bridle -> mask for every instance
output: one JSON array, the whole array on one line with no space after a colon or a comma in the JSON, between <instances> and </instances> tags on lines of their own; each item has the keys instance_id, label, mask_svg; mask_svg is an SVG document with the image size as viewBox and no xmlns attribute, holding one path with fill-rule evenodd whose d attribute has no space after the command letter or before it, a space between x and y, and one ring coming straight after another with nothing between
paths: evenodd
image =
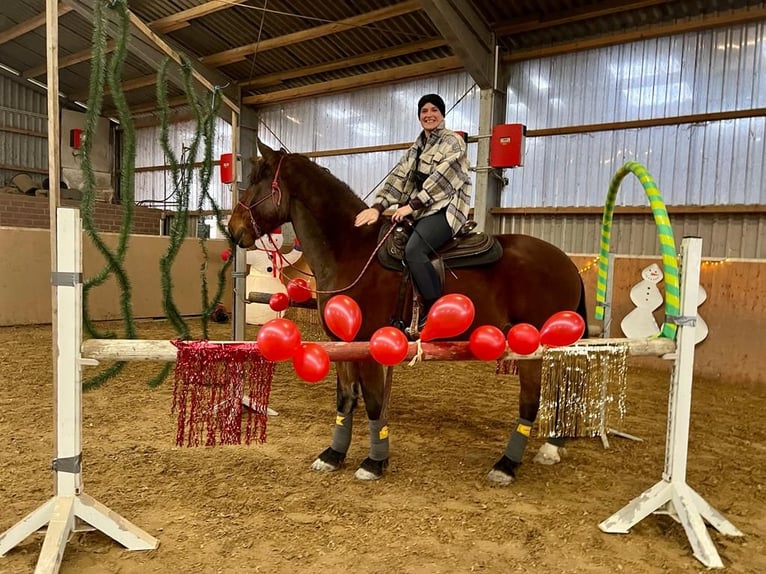
<instances>
[{"instance_id":1,"label":"bridle","mask_svg":"<svg viewBox=\"0 0 766 574\"><path fill-rule=\"evenodd\" d=\"M285 155L281 155L280 159L271 184L271 193L248 206L239 199L238 205L247 210L253 227L254 233L259 236L265 235L260 230L255 221L252 211L253 208L267 200L271 199L277 207L281 205L282 193L278 180ZM349 285L341 289L329 290L314 290L315 293L332 294L341 293L350 289L356 285L369 267L377 252L382 246L395 227L393 224L380 240L355 280ZM300 272L306 275L312 275L302 271Z\"/></svg>"},{"instance_id":2,"label":"bridle","mask_svg":"<svg viewBox=\"0 0 766 574\"><path fill-rule=\"evenodd\" d=\"M285 155L281 155L271 185L271 193L265 196L259 200L248 206L240 200L238 201L238 205L246 210L250 218L254 233L259 236L263 235L256 223L252 211L253 208L271 198L276 207L281 206L282 195L282 191L279 185L278 180Z\"/></svg>"}]
</instances>

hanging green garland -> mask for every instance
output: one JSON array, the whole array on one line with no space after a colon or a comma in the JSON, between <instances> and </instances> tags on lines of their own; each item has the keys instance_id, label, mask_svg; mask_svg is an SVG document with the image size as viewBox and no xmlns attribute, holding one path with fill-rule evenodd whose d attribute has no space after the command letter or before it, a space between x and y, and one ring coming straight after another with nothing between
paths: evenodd
<instances>
[{"instance_id":1,"label":"hanging green garland","mask_svg":"<svg viewBox=\"0 0 766 574\"><path fill-rule=\"evenodd\" d=\"M126 0L109 1L108 8L116 10L118 17L117 43L111 57L106 58L107 29L106 0L101 0L94 3L91 67L88 105L85 122L85 134L81 164L83 176L83 193L81 203L81 215L84 229L91 241L106 261L105 267L83 283L83 328L88 335L99 338L114 338L114 333L97 331L88 311L89 293L92 288L102 285L113 273L118 283L120 291L120 306L124 329L124 338L131 339L137 337L131 302L132 297L131 286L124 267L133 216L134 163L135 157L135 131L121 85L122 72L128 51L127 47L130 23ZM115 250L110 249L97 231L94 220L95 200L95 176L90 157L98 123L102 109L105 83L107 78L122 127L125 152L122 158L120 180L123 210L117 246ZM84 390L99 386L119 372L124 366L124 362L118 362L83 383Z\"/></svg>"}]
</instances>

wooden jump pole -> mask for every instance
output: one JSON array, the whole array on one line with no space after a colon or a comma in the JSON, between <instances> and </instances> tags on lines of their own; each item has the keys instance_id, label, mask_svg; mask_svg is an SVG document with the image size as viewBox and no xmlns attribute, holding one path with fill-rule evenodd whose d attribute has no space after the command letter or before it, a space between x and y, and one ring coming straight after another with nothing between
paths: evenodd
<instances>
[{"instance_id":1,"label":"wooden jump pole","mask_svg":"<svg viewBox=\"0 0 766 574\"><path fill-rule=\"evenodd\" d=\"M93 361L147 361L170 362L176 361L177 349L170 341L156 340L90 339L82 343L82 357ZM662 338L655 339L583 339L572 346L584 346L595 347L622 343L627 345L631 356L662 356L674 352L676 347L673 340ZM422 353L421 359L428 361L462 361L477 360L470 351L467 341L455 341L451 342L429 342L421 343ZM333 361L373 360L368 342L316 342L326 350ZM509 352L502 358L520 360L541 359L543 349L538 349L535 353L524 355ZM417 353L419 345L415 342L410 342L405 360L412 359ZM217 341L213 343L224 345L243 344L236 341Z\"/></svg>"}]
</instances>

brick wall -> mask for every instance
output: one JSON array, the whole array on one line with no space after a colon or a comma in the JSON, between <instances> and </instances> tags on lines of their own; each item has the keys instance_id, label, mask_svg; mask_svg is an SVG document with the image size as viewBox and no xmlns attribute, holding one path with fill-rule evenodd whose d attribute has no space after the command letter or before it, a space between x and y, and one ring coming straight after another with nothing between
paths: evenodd
<instances>
[{"instance_id":1,"label":"brick wall","mask_svg":"<svg viewBox=\"0 0 766 574\"><path fill-rule=\"evenodd\" d=\"M0 193L0 226L9 227L34 228L49 228L50 224L49 211L49 199L45 197L29 196L18 194ZM134 210L132 233L146 235L159 235L162 211L157 209L136 206ZM120 205L96 202L94 217L98 232L118 233L123 210ZM62 200L61 207L79 207L79 201Z\"/></svg>"}]
</instances>

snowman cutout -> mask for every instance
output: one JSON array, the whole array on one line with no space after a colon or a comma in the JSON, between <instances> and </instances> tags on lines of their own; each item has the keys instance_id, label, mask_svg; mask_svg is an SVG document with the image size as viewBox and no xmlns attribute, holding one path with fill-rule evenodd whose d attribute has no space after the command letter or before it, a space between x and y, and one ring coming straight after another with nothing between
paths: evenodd
<instances>
[{"instance_id":1,"label":"snowman cutout","mask_svg":"<svg viewBox=\"0 0 766 574\"><path fill-rule=\"evenodd\" d=\"M284 239L281 229L277 228L274 232L263 236L256 241L253 249L249 250L246 255L246 261L250 268L246 280L246 293L256 292L273 294L279 292L287 292L286 288L282 281L282 270L285 265L291 265L302 256L302 252L294 248L287 253L281 253ZM278 313L272 310L267 303L249 303L246 308L246 324L261 325L274 318L279 317Z\"/></svg>"},{"instance_id":2,"label":"snowman cutout","mask_svg":"<svg viewBox=\"0 0 766 574\"><path fill-rule=\"evenodd\" d=\"M655 320L653 312L663 304L663 297L658 285L664 277L661 269L656 263L642 269L642 281L633 286L630 292L630 297L636 308L624 317L621 323L621 329L627 338L645 338L659 334L660 328ZM698 313L695 325L695 345L706 338L708 333L708 326L702 317ZM708 297L704 287L699 285L697 307L703 304Z\"/></svg>"},{"instance_id":3,"label":"snowman cutout","mask_svg":"<svg viewBox=\"0 0 766 574\"><path fill-rule=\"evenodd\" d=\"M653 263L641 271L642 280L631 288L630 297L636 308L623 318L620 327L627 338L645 338L658 334L660 329L655 319L653 312L663 304L663 296L658 287L664 276L659 266Z\"/></svg>"}]
</instances>

